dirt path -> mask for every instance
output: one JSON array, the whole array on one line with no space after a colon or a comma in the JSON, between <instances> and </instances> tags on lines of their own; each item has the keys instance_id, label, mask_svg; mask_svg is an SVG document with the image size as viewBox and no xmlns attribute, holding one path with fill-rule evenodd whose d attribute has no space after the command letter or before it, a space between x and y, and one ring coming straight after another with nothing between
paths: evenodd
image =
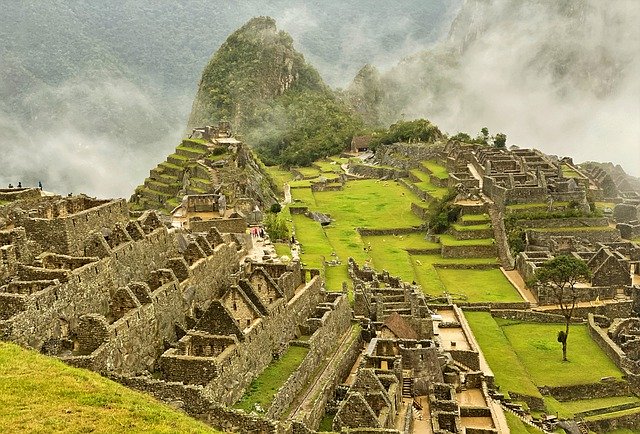
<instances>
[{"instance_id":1,"label":"dirt path","mask_svg":"<svg viewBox=\"0 0 640 434\"><path fill-rule=\"evenodd\" d=\"M505 275L512 285L514 285L522 297L531 304L532 308L537 306L537 301L535 297L527 287L522 277L518 271L514 269L512 270L506 270L502 267L501 270Z\"/></svg>"}]
</instances>

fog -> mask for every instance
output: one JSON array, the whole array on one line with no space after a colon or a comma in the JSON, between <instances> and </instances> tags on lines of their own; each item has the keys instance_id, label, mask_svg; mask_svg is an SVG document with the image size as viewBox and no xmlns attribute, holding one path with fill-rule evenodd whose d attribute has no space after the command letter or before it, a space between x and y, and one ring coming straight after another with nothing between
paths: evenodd
<instances>
[{"instance_id":1,"label":"fog","mask_svg":"<svg viewBox=\"0 0 640 434\"><path fill-rule=\"evenodd\" d=\"M10 183L17 187L19 181L24 186L37 186L41 181L44 189L61 194L78 193L106 197L131 195L134 186L141 183L158 161L158 156L168 154L182 136L184 125L181 120L171 119L168 114L155 108L150 96L125 78L103 77L79 77L57 86L41 85L31 90L22 102L21 110L13 113L7 109L0 111L0 142L2 146L3 169L0 175L0 183L4 188ZM14 113L28 113L19 116Z\"/></svg>"},{"instance_id":2,"label":"fog","mask_svg":"<svg viewBox=\"0 0 640 434\"><path fill-rule=\"evenodd\" d=\"M427 117L452 134L462 130L474 135L483 127L507 134L509 144L537 148L552 154L573 156L576 162L590 160L619 162L628 173L640 176L640 25L640 1L563 0L558 2L505 0L457 1L428 0L390 5L381 1L320 3L299 1L268 3L253 1L239 4L238 9L227 7L206 11L226 26L235 26L256 15L273 15L281 29L291 33L295 45L331 86L344 88L366 62L381 68L388 93L383 112L388 123L401 118ZM142 72L139 65L134 79L125 66L119 73L86 71L56 83L49 83L46 77L34 77L30 88L20 89L21 79L29 73L18 68L13 74L19 103L0 101L0 145L3 167L0 176L0 186L15 185L35 186L40 180L46 189L62 194L83 192L91 195L128 197L155 165L166 158L184 134L186 122L199 77L188 83L175 83L171 90L154 83L153 71ZM14 81L0 82L0 94L7 93ZM221 35L207 46L218 47L227 35ZM209 59L201 58L201 70Z\"/></svg>"},{"instance_id":3,"label":"fog","mask_svg":"<svg viewBox=\"0 0 640 434\"><path fill-rule=\"evenodd\" d=\"M508 145L537 148L551 154L574 156L574 161L611 161L621 165L630 174L640 176L640 25L640 2L629 0L606 2L595 0L552 2L518 2L511 0L468 1L453 26L449 38L427 52L408 60L387 73L387 78L405 98L395 111L410 117L427 117L451 133L465 131L474 135L485 125L493 132L507 133ZM443 57L451 63L442 62Z\"/></svg>"}]
</instances>

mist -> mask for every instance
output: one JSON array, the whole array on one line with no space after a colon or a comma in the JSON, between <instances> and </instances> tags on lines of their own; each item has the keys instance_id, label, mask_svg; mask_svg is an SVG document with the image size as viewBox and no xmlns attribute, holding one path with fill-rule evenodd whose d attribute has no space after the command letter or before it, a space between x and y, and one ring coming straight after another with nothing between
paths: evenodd
<instances>
[{"instance_id":1,"label":"mist","mask_svg":"<svg viewBox=\"0 0 640 434\"><path fill-rule=\"evenodd\" d=\"M595 0L551 2L520 2L512 0L467 1L452 26L448 39L427 51L406 60L385 75L390 87L404 97L391 115L401 113L410 118L425 116L452 134L462 131L475 135L485 125L493 133L506 132L508 145L536 148L551 154L574 157L574 161L610 161L620 165L630 174L640 177L640 25L640 2L629 0L602 2Z\"/></svg>"},{"instance_id":2,"label":"mist","mask_svg":"<svg viewBox=\"0 0 640 434\"><path fill-rule=\"evenodd\" d=\"M57 86L39 85L23 98L21 110L12 112L5 109L0 112L0 141L3 145L3 170L0 176L0 185L6 187L10 184L17 186L20 181L24 187L35 187L41 181L45 190L60 194L79 193L103 197L116 197L128 195L148 176L148 172L176 146L184 130L183 119L174 119L165 111L157 109L158 101L146 92L122 77L96 76L75 78Z\"/></svg>"}]
</instances>

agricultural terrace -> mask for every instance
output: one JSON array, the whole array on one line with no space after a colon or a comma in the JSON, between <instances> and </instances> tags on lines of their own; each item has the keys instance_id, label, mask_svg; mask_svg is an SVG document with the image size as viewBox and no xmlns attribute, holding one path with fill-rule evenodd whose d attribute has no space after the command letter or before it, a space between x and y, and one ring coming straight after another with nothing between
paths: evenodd
<instances>
[{"instance_id":1,"label":"agricultural terrace","mask_svg":"<svg viewBox=\"0 0 640 434\"><path fill-rule=\"evenodd\" d=\"M445 292L460 300L474 302L517 302L522 300L519 294L497 267L496 257L472 258L441 257L442 246L489 246L494 243L492 239L479 239L459 240L449 235L443 235L440 243L428 241L421 227L425 222L410 210L412 203L426 208L430 204L420 199L402 182L367 179L346 181L341 190L312 192L310 185L314 180L306 179L289 182L293 201L289 208L300 207L330 215L332 223L324 227L304 214L293 214L290 218L302 250L301 258L306 265L323 270L327 288L331 290L341 290L343 282L352 283L348 280L347 259L352 256L359 264L368 264L379 271L386 270L406 281L419 283L428 295L440 296ZM426 161L408 181L416 185L427 182L431 176L447 177L446 169L432 161ZM336 174L345 159L331 159L314 163L313 170L303 171L310 176ZM487 214L463 216L460 227L467 231L485 231L490 227ZM402 229L405 234L361 235L359 228L381 230ZM475 270L463 269L470 265L480 265L486 268ZM448 189L429 184L431 189L441 189L444 196ZM328 265L332 261L339 261L340 265ZM270 170L279 173L275 168Z\"/></svg>"},{"instance_id":2,"label":"agricultural terrace","mask_svg":"<svg viewBox=\"0 0 640 434\"><path fill-rule=\"evenodd\" d=\"M586 399L561 402L550 396L542 396L537 388L544 386L564 386L597 383L605 376L620 380L623 374L591 338L585 324L576 324L571 326L568 344L568 362L562 362L561 348L556 340L557 332L565 326L561 324L530 323L494 318L487 312L464 312L466 317L490 367L495 375L495 381L503 393L514 393L543 399L548 413L557 414L561 417L572 417L578 413L625 404L640 406L640 399L634 396L610 397L594 399Z\"/></svg>"}]
</instances>

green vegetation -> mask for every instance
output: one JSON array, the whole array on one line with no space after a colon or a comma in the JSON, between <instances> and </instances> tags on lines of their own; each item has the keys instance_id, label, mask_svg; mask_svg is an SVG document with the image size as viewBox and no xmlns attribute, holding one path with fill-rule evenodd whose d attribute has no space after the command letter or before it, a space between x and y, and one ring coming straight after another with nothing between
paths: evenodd
<instances>
[{"instance_id":1,"label":"green vegetation","mask_svg":"<svg viewBox=\"0 0 640 434\"><path fill-rule=\"evenodd\" d=\"M575 257L567 255L561 255L545 262L536 273L535 280L542 285L550 286L565 319L565 331L559 331L557 339L562 345L563 361L567 361L567 342L570 330L569 326L579 295L574 286L581 280L585 280L589 278L591 274L590 270L584 261Z\"/></svg>"},{"instance_id":2,"label":"green vegetation","mask_svg":"<svg viewBox=\"0 0 640 434\"><path fill-rule=\"evenodd\" d=\"M509 427L512 434L542 434L542 431L525 423L515 415L509 412L505 412L507 423Z\"/></svg>"},{"instance_id":3,"label":"green vegetation","mask_svg":"<svg viewBox=\"0 0 640 434\"><path fill-rule=\"evenodd\" d=\"M597 382L603 377L622 378L622 373L591 338L588 333L586 325L576 324L570 326L572 337L572 356L568 362L562 360L559 356L560 349L556 337L558 329L565 324L512 323L506 320L495 319L501 327L510 344L535 384L551 386L561 386Z\"/></svg>"},{"instance_id":4,"label":"green vegetation","mask_svg":"<svg viewBox=\"0 0 640 434\"><path fill-rule=\"evenodd\" d=\"M209 427L155 400L149 396L129 389L92 372L71 367L54 358L49 358L8 343L0 343L0 431L5 432L83 432L109 433L119 431L166 433L185 432L197 433L216 432Z\"/></svg>"},{"instance_id":5,"label":"green vegetation","mask_svg":"<svg viewBox=\"0 0 640 434\"><path fill-rule=\"evenodd\" d=\"M565 401L561 402L549 396L545 398L545 405L549 413L556 414L560 417L565 418L573 418L576 413L584 412L588 411L626 404L640 404L640 398L633 396L627 396L587 399L572 401Z\"/></svg>"},{"instance_id":6,"label":"green vegetation","mask_svg":"<svg viewBox=\"0 0 640 434\"><path fill-rule=\"evenodd\" d=\"M400 142L412 142L433 143L438 140L440 140L444 137L439 128L426 119L420 119L409 121L400 121L390 126L388 130L376 133L371 143L371 147L375 149L377 146L382 145Z\"/></svg>"},{"instance_id":7,"label":"green vegetation","mask_svg":"<svg viewBox=\"0 0 640 434\"><path fill-rule=\"evenodd\" d=\"M282 168L279 166L265 166L266 172L271 177L274 186L278 194L282 196L284 195L283 185L293 180L293 176L291 172Z\"/></svg>"},{"instance_id":8,"label":"green vegetation","mask_svg":"<svg viewBox=\"0 0 640 434\"><path fill-rule=\"evenodd\" d=\"M530 396L541 397L541 395L525 367L511 345L509 340L495 319L487 312L465 312L465 315L489 365L495 376L495 381L503 393L514 392Z\"/></svg>"},{"instance_id":9,"label":"green vegetation","mask_svg":"<svg viewBox=\"0 0 640 434\"><path fill-rule=\"evenodd\" d=\"M273 400L277 391L298 367L308 352L308 348L294 346L290 346L278 359L273 361L251 384L248 391L245 394L233 407L250 412L254 410L256 404L260 405L266 412Z\"/></svg>"},{"instance_id":10,"label":"green vegetation","mask_svg":"<svg viewBox=\"0 0 640 434\"><path fill-rule=\"evenodd\" d=\"M268 212L266 215L264 223L265 228L267 232L272 240L289 240L289 229L286 224L284 218L278 214Z\"/></svg>"},{"instance_id":11,"label":"green vegetation","mask_svg":"<svg viewBox=\"0 0 640 434\"><path fill-rule=\"evenodd\" d=\"M486 214L464 214L466 215L462 215L461 220L463 222L486 222L490 221L490 217Z\"/></svg>"},{"instance_id":12,"label":"green vegetation","mask_svg":"<svg viewBox=\"0 0 640 434\"><path fill-rule=\"evenodd\" d=\"M276 242L274 244L276 251L277 255L280 257L284 256L288 256L290 258L292 257L291 250L289 244Z\"/></svg>"},{"instance_id":13,"label":"green vegetation","mask_svg":"<svg viewBox=\"0 0 640 434\"><path fill-rule=\"evenodd\" d=\"M439 268L435 267L439 278L449 293L465 294L471 300L475 301L498 302L522 302L522 298L517 291L504 275L498 268L477 270L471 269Z\"/></svg>"},{"instance_id":14,"label":"green vegetation","mask_svg":"<svg viewBox=\"0 0 640 434\"><path fill-rule=\"evenodd\" d=\"M436 162L432 160L428 160L421 163L432 175L440 179L444 180L448 179L448 173L447 169Z\"/></svg>"},{"instance_id":15,"label":"green vegetation","mask_svg":"<svg viewBox=\"0 0 640 434\"><path fill-rule=\"evenodd\" d=\"M441 295L445 288L438 275L436 268L437 264L448 265L454 264L459 265L494 264L498 263L496 258L444 258L438 254L421 254L410 256L411 262L416 282L421 285L424 292L431 295ZM461 274L468 270L460 270ZM469 299L472 302L477 300Z\"/></svg>"},{"instance_id":16,"label":"green vegetation","mask_svg":"<svg viewBox=\"0 0 640 434\"><path fill-rule=\"evenodd\" d=\"M441 234L445 232L453 222L457 221L460 215L461 207L453 203L457 194L454 189L449 189L445 195L444 195L431 205L429 209L429 221L428 225L430 230L437 234Z\"/></svg>"}]
</instances>

